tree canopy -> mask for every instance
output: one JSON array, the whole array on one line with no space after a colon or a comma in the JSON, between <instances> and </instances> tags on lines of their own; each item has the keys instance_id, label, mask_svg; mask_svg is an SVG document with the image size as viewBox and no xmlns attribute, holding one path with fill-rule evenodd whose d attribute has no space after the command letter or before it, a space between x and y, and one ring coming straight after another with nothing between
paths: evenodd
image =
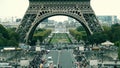
<instances>
[{"instance_id":1,"label":"tree canopy","mask_svg":"<svg viewBox=\"0 0 120 68\"><path fill-rule=\"evenodd\" d=\"M35 45L38 39L39 40L41 44L43 42L45 38L49 36L50 33L51 35L51 30L49 29L40 29L42 28L39 29L35 31L32 39L31 38L32 43L29 44L31 45Z\"/></svg>"},{"instance_id":2,"label":"tree canopy","mask_svg":"<svg viewBox=\"0 0 120 68\"><path fill-rule=\"evenodd\" d=\"M19 41L19 37L17 33L16 34L15 30L9 28L9 29L4 28L0 23L0 47L7 47L11 46L9 47L14 46L18 46Z\"/></svg>"}]
</instances>

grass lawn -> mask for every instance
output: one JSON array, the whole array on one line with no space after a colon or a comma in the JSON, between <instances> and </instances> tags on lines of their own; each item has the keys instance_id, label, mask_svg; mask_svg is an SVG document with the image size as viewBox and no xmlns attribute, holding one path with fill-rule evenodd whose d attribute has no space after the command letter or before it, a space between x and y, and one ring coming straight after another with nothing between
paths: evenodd
<instances>
[{"instance_id":1,"label":"grass lawn","mask_svg":"<svg viewBox=\"0 0 120 68\"><path fill-rule=\"evenodd\" d=\"M70 39L69 41L67 33L56 33L52 36L54 37L52 38L50 43L53 43L51 44L56 43L70 43Z\"/></svg>"}]
</instances>

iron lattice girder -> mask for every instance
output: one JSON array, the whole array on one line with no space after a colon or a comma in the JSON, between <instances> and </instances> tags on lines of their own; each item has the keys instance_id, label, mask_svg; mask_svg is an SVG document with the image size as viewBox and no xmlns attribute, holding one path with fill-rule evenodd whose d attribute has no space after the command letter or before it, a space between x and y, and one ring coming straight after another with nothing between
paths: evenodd
<instances>
[{"instance_id":1,"label":"iron lattice girder","mask_svg":"<svg viewBox=\"0 0 120 68\"><path fill-rule=\"evenodd\" d=\"M103 30L102 27L101 27L99 22L94 14L83 14L84 17L87 22L89 27L90 27L91 31L96 32L101 32ZM99 30L98 31L98 29L99 29Z\"/></svg>"},{"instance_id":2,"label":"iron lattice girder","mask_svg":"<svg viewBox=\"0 0 120 68\"><path fill-rule=\"evenodd\" d=\"M26 43L30 42L29 40L31 39L36 28L40 22L46 18L57 15L63 15L68 16L74 18L80 22L83 26L84 27L85 27L87 33L90 34L95 33L93 32L98 32L103 30L99 23L99 22L96 17L93 10L92 9L90 5L90 0L77 0L74 2L75 1L70 0L62 1L55 1L54 3L54 0L30 0L30 4L27 11L26 12L26 13L19 27L18 28L17 32L20 34L20 41L22 42L26 42ZM78 1L80 2L75 2L77 1ZM46 2L49 1L51 2Z\"/></svg>"},{"instance_id":3,"label":"iron lattice girder","mask_svg":"<svg viewBox=\"0 0 120 68\"><path fill-rule=\"evenodd\" d=\"M32 24L36 16L35 14L26 14L22 20L22 21L18 28L17 32L19 33L21 42L24 42L23 38L24 39L26 35L26 34L29 30L30 26L31 28L31 22Z\"/></svg>"}]
</instances>

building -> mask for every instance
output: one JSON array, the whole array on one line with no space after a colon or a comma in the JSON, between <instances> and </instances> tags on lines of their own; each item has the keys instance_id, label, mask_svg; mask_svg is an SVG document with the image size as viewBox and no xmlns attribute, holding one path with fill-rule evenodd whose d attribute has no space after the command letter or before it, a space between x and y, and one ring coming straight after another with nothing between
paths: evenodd
<instances>
[{"instance_id":1,"label":"building","mask_svg":"<svg viewBox=\"0 0 120 68\"><path fill-rule=\"evenodd\" d=\"M21 22L21 18L15 17L7 17L5 18L0 18L0 25L1 23L4 27L9 28L18 28L18 27Z\"/></svg>"},{"instance_id":2,"label":"building","mask_svg":"<svg viewBox=\"0 0 120 68\"><path fill-rule=\"evenodd\" d=\"M56 21L52 20L45 19L45 20L40 23L37 28L37 29L42 28L54 30Z\"/></svg>"},{"instance_id":3,"label":"building","mask_svg":"<svg viewBox=\"0 0 120 68\"><path fill-rule=\"evenodd\" d=\"M103 15L105 16L97 16L98 19L102 25L104 24L108 24L106 25L111 26L113 24L118 23L118 21L117 16L113 15L109 16L111 15L105 15L107 16Z\"/></svg>"},{"instance_id":4,"label":"building","mask_svg":"<svg viewBox=\"0 0 120 68\"><path fill-rule=\"evenodd\" d=\"M64 22L59 22L55 24L55 28L54 32L57 33L67 33L68 32L66 28L66 26Z\"/></svg>"}]
</instances>

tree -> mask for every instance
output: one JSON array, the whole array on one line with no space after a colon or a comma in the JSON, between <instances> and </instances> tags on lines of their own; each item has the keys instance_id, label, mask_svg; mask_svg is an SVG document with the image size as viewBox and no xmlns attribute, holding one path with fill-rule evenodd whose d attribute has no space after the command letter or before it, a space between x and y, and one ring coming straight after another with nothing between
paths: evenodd
<instances>
[{"instance_id":1,"label":"tree","mask_svg":"<svg viewBox=\"0 0 120 68\"><path fill-rule=\"evenodd\" d=\"M87 39L90 45L91 43L92 45L95 44L99 44L106 41L107 39L108 41L108 35L106 33L102 32L96 32L98 33L94 33L94 34L87 37Z\"/></svg>"},{"instance_id":2,"label":"tree","mask_svg":"<svg viewBox=\"0 0 120 68\"><path fill-rule=\"evenodd\" d=\"M6 45L5 43L5 39L2 39L0 36L0 47L2 47Z\"/></svg>"},{"instance_id":3,"label":"tree","mask_svg":"<svg viewBox=\"0 0 120 68\"><path fill-rule=\"evenodd\" d=\"M119 45L118 52L118 59L120 59L120 47Z\"/></svg>"},{"instance_id":4,"label":"tree","mask_svg":"<svg viewBox=\"0 0 120 68\"><path fill-rule=\"evenodd\" d=\"M103 32L98 32L93 34L93 35L90 35L90 36L85 36L85 33L82 33L82 39L88 43L90 44L95 44L96 43L96 44L99 44L107 40L113 41L112 42L120 41L120 24L114 24L114 25L112 25L110 28L109 26L103 26L104 30ZM75 32L75 30L70 30L70 34L75 37L76 39L79 39L79 36L77 36L77 32ZM82 31L82 27L78 27L78 28L76 28L76 30L81 32ZM77 36L77 37L76 37Z\"/></svg>"},{"instance_id":5,"label":"tree","mask_svg":"<svg viewBox=\"0 0 120 68\"><path fill-rule=\"evenodd\" d=\"M82 39L83 34L80 32L76 30L70 29L69 31L72 36L73 36L79 43L80 39Z\"/></svg>"},{"instance_id":6,"label":"tree","mask_svg":"<svg viewBox=\"0 0 120 68\"><path fill-rule=\"evenodd\" d=\"M120 41L116 41L115 44L115 46L120 47Z\"/></svg>"},{"instance_id":7,"label":"tree","mask_svg":"<svg viewBox=\"0 0 120 68\"><path fill-rule=\"evenodd\" d=\"M81 26L80 26L75 29L80 32L82 31L85 31L85 29Z\"/></svg>"},{"instance_id":8,"label":"tree","mask_svg":"<svg viewBox=\"0 0 120 68\"><path fill-rule=\"evenodd\" d=\"M7 46L11 46L18 47L18 41L17 43L15 39L10 39L12 40L8 40L7 45Z\"/></svg>"},{"instance_id":9,"label":"tree","mask_svg":"<svg viewBox=\"0 0 120 68\"><path fill-rule=\"evenodd\" d=\"M4 38L5 38L9 39L9 35L7 30L0 24L0 32Z\"/></svg>"},{"instance_id":10,"label":"tree","mask_svg":"<svg viewBox=\"0 0 120 68\"><path fill-rule=\"evenodd\" d=\"M4 38L0 32L0 47L7 46L7 39Z\"/></svg>"},{"instance_id":11,"label":"tree","mask_svg":"<svg viewBox=\"0 0 120 68\"><path fill-rule=\"evenodd\" d=\"M15 29L5 29L1 24L0 26L0 45L1 47L12 46L18 46L19 41L19 37L17 33L16 34Z\"/></svg>"},{"instance_id":12,"label":"tree","mask_svg":"<svg viewBox=\"0 0 120 68\"><path fill-rule=\"evenodd\" d=\"M111 30L111 27L107 26L103 26L104 32L107 32Z\"/></svg>"},{"instance_id":13,"label":"tree","mask_svg":"<svg viewBox=\"0 0 120 68\"><path fill-rule=\"evenodd\" d=\"M33 41L29 44L34 45L35 45L38 39L41 43L42 43L44 39L50 35L51 34L51 30L49 29L43 29L39 28L41 29L36 30L34 34L32 39L30 40Z\"/></svg>"},{"instance_id":14,"label":"tree","mask_svg":"<svg viewBox=\"0 0 120 68\"><path fill-rule=\"evenodd\" d=\"M17 42L19 42L19 34L13 31L9 31L9 37L11 38L15 38L13 39Z\"/></svg>"},{"instance_id":15,"label":"tree","mask_svg":"<svg viewBox=\"0 0 120 68\"><path fill-rule=\"evenodd\" d=\"M113 42L120 41L120 25L119 24L115 24L111 26L111 39Z\"/></svg>"}]
</instances>

